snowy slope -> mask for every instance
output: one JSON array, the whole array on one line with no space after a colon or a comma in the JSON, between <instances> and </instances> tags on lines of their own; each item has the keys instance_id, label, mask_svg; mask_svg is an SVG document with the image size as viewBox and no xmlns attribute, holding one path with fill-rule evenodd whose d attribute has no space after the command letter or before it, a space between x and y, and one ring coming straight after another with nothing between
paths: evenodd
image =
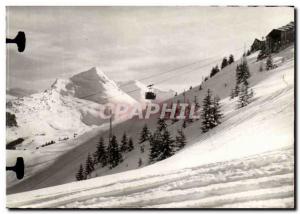
<instances>
[{"instance_id":1,"label":"snowy slope","mask_svg":"<svg viewBox=\"0 0 300 214\"><path fill-rule=\"evenodd\" d=\"M10 208L81 208L213 208L239 207L246 208L265 208L290 208L294 206L293 200L294 190L293 175L293 153L292 149L282 149L280 150L247 157L240 159L223 162L218 162L166 173L156 173L149 175L143 174L144 170L137 170L115 175L96 178L91 180L72 183L60 186L12 195L7 196L7 206Z\"/></svg>"},{"instance_id":2,"label":"snowy slope","mask_svg":"<svg viewBox=\"0 0 300 214\"><path fill-rule=\"evenodd\" d=\"M266 206L276 202L276 206L292 206L293 185L291 175L293 168L288 166L293 165L293 158L294 76L293 48L288 48L275 57L285 58L284 62L278 62L279 68L266 72L258 73L260 62L255 61L255 56L250 56L248 60L252 76L250 82L255 92L255 100L248 106L242 109L236 110L236 100L229 100L229 96L234 80L235 65L230 66L219 73L211 79L204 83L202 92L196 88L186 93L186 97L192 100L196 94L201 101L207 89L211 89L222 98L222 109L225 115L224 121L220 126L205 134L201 134L200 127L201 121L195 122L185 129L188 142L187 146L177 154L165 160L152 165L137 169L138 158L146 159L147 153L141 154L138 147L116 168L110 171L100 170L97 175L108 175L85 181L72 183L50 188L8 196L8 206L18 206L18 204L28 206L55 207L59 206L78 207L83 207L87 204L91 207L105 206L109 207L128 206L119 204L123 201L134 207L141 206L160 206L158 201L163 202L162 207L175 206L185 207L190 206L202 206L197 203L193 205L193 200L205 199L203 206L227 206L226 203L220 205L215 202L235 198L245 198L234 206L249 206L255 204L259 206ZM207 194L195 194L198 198L189 197L177 190L171 193L167 189L165 194L173 196L165 203L159 199L151 203L148 193L152 196L160 197L160 187L171 187L163 185L170 179L179 175L183 170L189 177L194 168L204 168L208 164L208 171L225 164L224 173L231 172L232 159L240 159L236 174L231 174L238 177L249 173L249 179L254 179L253 183L261 181L259 175L264 175L268 181L273 181L270 172L282 169L288 181L280 187L276 183L279 178L275 176L275 181L271 184L266 186L266 191L256 191L261 186L241 189L249 192L242 192L227 199L226 194L234 194L224 187L224 198L207 198L217 193L208 188ZM72 181L79 164L84 160L87 153L93 151L98 137L88 141L82 146L61 158L57 163L64 163L65 169L56 171L58 166L53 165L39 174L9 189L8 192L17 192L65 183ZM139 134L135 130L139 130L145 122L152 128L155 126L156 119L151 117L150 121L129 121L119 125L114 128L118 137L125 131L136 140ZM190 184L185 184L186 177L179 177L174 184L182 183L190 187L190 191L198 191L192 180ZM280 161L273 166L266 160L273 158L277 160L283 157L286 162ZM168 126L172 133L181 126L180 122ZM43 204L43 199L36 201L33 197L38 195L51 202ZM64 201L57 204L57 200L50 200L49 197L58 197L61 193L64 197L57 199ZM214 180L215 175L209 176L208 181L204 181L205 186ZM223 175L218 178L221 183L230 178ZM267 166L266 170L259 171L258 167L263 163ZM135 182L139 182L143 191L140 195ZM182 202L181 204L167 204L175 199ZM144 202L129 204L129 201L140 199ZM110 202L100 204L96 202L108 199ZM248 202L258 197L259 201L249 204ZM253 156L248 164L245 158L247 156ZM263 161L258 158L266 151ZM73 198L70 196L73 191L78 193ZM224 172L217 169L215 174L220 173ZM181 94L175 99L183 99ZM107 189L106 185L112 186L112 189ZM188 200L192 201L187 204L183 203ZM155 187L159 187L154 191L150 190ZM151 179L144 182L143 178ZM253 171L247 172L250 167ZM128 180L128 186L124 185ZM246 195L252 195L250 199ZM227 87L223 84L225 80ZM211 167L212 163L217 165ZM123 192L121 196L118 191Z\"/></svg>"}]
</instances>

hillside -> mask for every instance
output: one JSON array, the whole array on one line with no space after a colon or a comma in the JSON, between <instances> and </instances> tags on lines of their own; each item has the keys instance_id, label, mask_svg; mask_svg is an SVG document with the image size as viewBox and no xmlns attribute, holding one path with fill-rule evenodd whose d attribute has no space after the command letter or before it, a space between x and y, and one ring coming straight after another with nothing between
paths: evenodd
<instances>
[{"instance_id":1,"label":"hillside","mask_svg":"<svg viewBox=\"0 0 300 214\"><path fill-rule=\"evenodd\" d=\"M147 153L139 154L139 146L135 145L136 149L116 168L110 171L97 171L98 175L114 174L91 179L8 196L7 207L14 207L75 207L88 208L107 207L113 208L122 207L173 207L293 207L294 185L293 181L294 175L293 165L294 153L293 147L294 139L294 48L288 48L274 56L274 61L279 67L270 71L259 72L259 66L260 62L256 62L255 54L249 56L248 61L251 74L250 83L255 92L254 101L246 107L240 109L236 108L237 100L228 98L234 78L235 65L226 68L205 83L201 92L197 87L186 93L186 98L193 99L196 93L200 99L209 87L221 97L222 110L224 114L223 123L205 134L200 132L201 120L192 123L184 130L186 134L188 143L185 148L170 158L151 165L138 168L137 163L139 157L147 158ZM78 166L79 153L74 150L59 161L67 168L54 173L54 167L49 167L51 174L43 173L33 179L26 179L22 185L17 185L9 191L18 191L28 190L25 185L33 185L34 180L37 188L64 183L71 181L72 170L69 166ZM139 136L130 133L146 121L138 121L127 130L135 139ZM119 137L128 125L128 121L117 126L116 133ZM95 142L89 141L85 145L86 149L79 154L90 152ZM180 122L168 126L172 133L181 126ZM152 118L147 122L151 128L155 125L156 119ZM183 99L182 94L176 99ZM226 88L224 82L228 83Z\"/></svg>"},{"instance_id":2,"label":"hillside","mask_svg":"<svg viewBox=\"0 0 300 214\"><path fill-rule=\"evenodd\" d=\"M145 153L140 153L140 147L137 143L142 126L147 123L152 132L155 128L157 119L155 116L146 121L133 119L114 126L114 134L120 139L124 132L134 139L135 150L127 154L123 163L110 171L106 168L98 169L92 176L105 176L96 179L107 179L106 175L121 179L129 173L135 174L149 175L188 168L216 162L220 162L279 149L292 146L293 140L293 77L293 60L294 48L288 48L274 56L274 61L278 64L278 68L267 72L259 72L260 62L256 62L256 54L248 56L248 62L251 74L250 83L255 92L255 100L248 106L242 109L236 110L237 100L230 100L229 96L234 84L236 63L228 66L216 75L205 82L201 91L196 87L186 93L186 99L193 100L196 95L200 105L208 87L221 98L222 111L224 112L224 121L220 126L203 135L200 130L201 120L188 125L184 131L187 137L188 144L181 152L163 161L148 166L148 156L149 148L145 142ZM55 163L29 178L8 189L9 193L19 192L62 184L74 181L78 166L85 161L87 154L94 151L100 135L107 137L107 131L102 131L95 136L90 135L89 140L58 158ZM172 125L168 127L174 137L176 130L182 126L182 122L178 122ZM137 170L139 157L143 160L142 168ZM174 99L184 99L182 93ZM60 163L64 163L64 169L60 170ZM93 181L89 180L82 182L86 184ZM282 133L280 139L277 133ZM120 173L128 170L127 174Z\"/></svg>"}]
</instances>

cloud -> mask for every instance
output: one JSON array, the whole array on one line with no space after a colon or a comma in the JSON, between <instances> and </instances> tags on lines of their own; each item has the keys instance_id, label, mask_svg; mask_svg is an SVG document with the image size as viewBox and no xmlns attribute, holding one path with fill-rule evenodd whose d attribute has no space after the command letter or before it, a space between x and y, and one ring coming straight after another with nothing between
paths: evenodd
<instances>
[{"instance_id":1,"label":"cloud","mask_svg":"<svg viewBox=\"0 0 300 214\"><path fill-rule=\"evenodd\" d=\"M199 60L212 57L228 55L232 52L240 53L245 43L249 45L255 37L261 37L274 27L278 27L285 24L293 19L293 8L283 7L263 7L259 8L241 7L237 8L221 7L7 7L7 37L14 37L19 30L25 31L27 38L27 45L24 53L17 53L15 46L9 45L7 49L8 77L9 86L27 87L39 90L43 89L57 78L66 78L95 66L99 66L110 77L117 81L122 80L139 79ZM165 88L180 84L184 87L199 83L198 79L193 78L187 82L179 82L174 78L164 84ZM210 71L205 69L195 75L200 79ZM28 84L28 81L34 81L34 84ZM155 81L159 78L148 80Z\"/></svg>"}]
</instances>

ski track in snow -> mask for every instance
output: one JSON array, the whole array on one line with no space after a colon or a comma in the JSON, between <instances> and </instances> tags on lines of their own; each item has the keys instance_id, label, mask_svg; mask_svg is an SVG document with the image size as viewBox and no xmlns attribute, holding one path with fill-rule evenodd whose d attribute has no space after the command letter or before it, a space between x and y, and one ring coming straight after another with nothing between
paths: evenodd
<instances>
[{"instance_id":1,"label":"ski track in snow","mask_svg":"<svg viewBox=\"0 0 300 214\"><path fill-rule=\"evenodd\" d=\"M18 199L17 194L8 196L8 207L35 208L147 208L179 208L183 207L187 208L236 207L267 207L293 207L294 183L294 176L293 169L294 165L292 147L278 150L248 157L242 159L215 163L150 177L130 180L121 179L116 183L112 183L108 185L96 185L92 188L63 191L58 189L55 193L45 195L35 194L32 192L28 192L28 197Z\"/></svg>"}]
</instances>

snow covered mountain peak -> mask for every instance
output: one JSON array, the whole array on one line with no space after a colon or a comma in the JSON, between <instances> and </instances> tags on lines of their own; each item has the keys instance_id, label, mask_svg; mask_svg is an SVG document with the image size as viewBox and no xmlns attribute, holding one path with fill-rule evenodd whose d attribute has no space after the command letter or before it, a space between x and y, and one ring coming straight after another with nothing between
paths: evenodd
<instances>
[{"instance_id":1,"label":"snow covered mountain peak","mask_svg":"<svg viewBox=\"0 0 300 214\"><path fill-rule=\"evenodd\" d=\"M88 70L75 75L70 78L70 83L66 87L70 90L74 91L74 96L78 98L85 99L102 104L119 102L131 104L135 104L136 102L135 100L121 90L114 81L108 78L100 69L96 67L92 67L92 68Z\"/></svg>"},{"instance_id":2,"label":"snow covered mountain peak","mask_svg":"<svg viewBox=\"0 0 300 214\"><path fill-rule=\"evenodd\" d=\"M99 68L94 67L86 71L77 74L68 79L56 79L52 85L48 89L43 92L34 94L30 96L17 99L17 98L10 100L8 106L7 111L15 115L17 119L18 127L7 128L8 137L6 142L10 142L18 138L22 138L26 139L21 146L28 148L34 148L45 142L62 138L70 138L75 134L81 134L91 129L95 126L108 122L105 119L101 118L99 112L100 104L122 104L130 106L137 104L137 101L120 89L115 82L109 79ZM27 127L31 127L30 131Z\"/></svg>"},{"instance_id":3,"label":"snow covered mountain peak","mask_svg":"<svg viewBox=\"0 0 300 214\"><path fill-rule=\"evenodd\" d=\"M75 75L70 79L75 80L83 79L91 81L100 81L104 83L111 82L112 82L106 75L99 67L93 67L88 70Z\"/></svg>"},{"instance_id":4,"label":"snow covered mountain peak","mask_svg":"<svg viewBox=\"0 0 300 214\"><path fill-rule=\"evenodd\" d=\"M117 84L113 80L109 79L105 73L101 69L97 67L93 67L88 70L79 73L74 75L68 79L58 79L51 85L51 89L55 91L64 96L69 95L77 98L92 101L101 104L113 103L136 104L136 100L135 100L119 88Z\"/></svg>"}]
</instances>

